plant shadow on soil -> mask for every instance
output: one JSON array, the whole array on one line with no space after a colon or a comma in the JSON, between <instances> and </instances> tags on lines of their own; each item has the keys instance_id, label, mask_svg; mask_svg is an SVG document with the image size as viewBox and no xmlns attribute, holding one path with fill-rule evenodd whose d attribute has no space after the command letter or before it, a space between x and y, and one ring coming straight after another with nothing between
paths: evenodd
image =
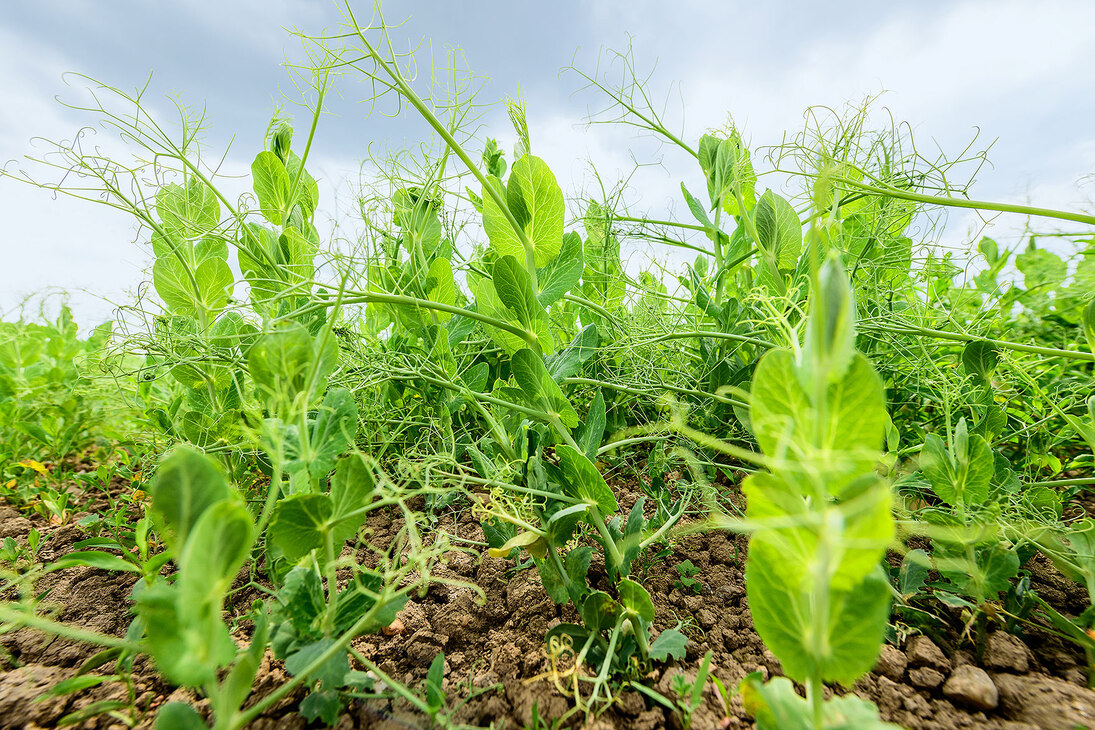
<instances>
[{"instance_id":1,"label":"plant shadow on soil","mask_svg":"<svg viewBox=\"0 0 1095 730\"><path fill-rule=\"evenodd\" d=\"M576 620L571 608L553 604L532 568L513 573L514 562L459 550L449 553L435 575L477 585L487 597L483 603L471 588L435 582L422 596L413 595L398 616L402 627L392 635L367 635L355 640L354 646L393 678L419 688L435 655L445 652L445 690L451 706L476 693L451 718L469 725L522 728L531 723L534 709L546 721L565 714L573 704L553 684L543 636L555 622ZM914 730L957 728L1054 728L1095 727L1095 692L1086 688L1082 652L1048 634L1032 629L1020 639L998 632L980 661L997 692L993 709L977 710L978 700L944 688L961 666L978 663L956 633L935 644L920 636L884 649L878 666L851 690L878 704L883 718ZM779 676L781 667L753 629L743 580L747 538L724 532L706 532L674 538L670 551L634 569L654 598L658 631L679 625L689 639L686 658L650 674L647 684L666 696L673 696L673 674L694 678L705 652L712 651L712 671L730 689L750 672ZM104 700L126 700L127 690L121 683L105 683L78 693L36 702L51 686L72 675L97 648L21 628L0 636L0 729L51 727L62 717ZM43 576L35 589L43 607L56 609L59 621L122 637L129 623L133 574L72 567ZM0 503L0 539L10 536L23 543L32 528L49 535L39 555L43 562L55 561L88 535L74 522L85 513L78 512L62 527ZM629 689L590 726L639 730L681 726L679 717ZM170 700L187 700L204 710L205 704L189 692L163 683L150 660L139 656L133 670L138 728L152 728L156 709ZM429 723L403 702L353 700L341 716L336 728L418 728ZM1086 594L1038 555L1027 564L1033 589L1059 610L1075 615L1086 606ZM698 730L753 727L738 697L732 699L727 713L710 681L691 725ZM297 691L266 712L252 727L285 730L312 727L295 712L303 694ZM483 541L482 530L469 509L440 515L435 528L468 540ZM366 526L371 544L384 546L398 534L403 518L384 511L371 516ZM288 679L281 665L267 654L255 683L252 703ZM240 617L260 594L253 587L233 593L226 611ZM637 483L612 483L625 512L640 495ZM698 568L695 587L680 586L677 566L687 559ZM109 715L99 715L74 726L91 728L126 727ZM105 506L77 493L89 512ZM590 580L604 579L604 566L593 564ZM250 625L241 622L235 635L246 642ZM575 713L566 726L581 726L585 716ZM358 558L367 565L370 553L362 548ZM247 573L240 574L237 585L247 584Z\"/></svg>"}]
</instances>

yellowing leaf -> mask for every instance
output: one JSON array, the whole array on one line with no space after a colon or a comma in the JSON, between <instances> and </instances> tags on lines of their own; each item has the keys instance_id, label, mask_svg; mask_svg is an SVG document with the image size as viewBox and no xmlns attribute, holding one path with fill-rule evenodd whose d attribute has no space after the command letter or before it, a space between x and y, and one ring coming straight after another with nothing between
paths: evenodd
<instances>
[{"instance_id":1,"label":"yellowing leaf","mask_svg":"<svg viewBox=\"0 0 1095 730\"><path fill-rule=\"evenodd\" d=\"M48 469L40 462L33 460L25 460L18 463L18 465L35 471L43 475L48 474Z\"/></svg>"}]
</instances>

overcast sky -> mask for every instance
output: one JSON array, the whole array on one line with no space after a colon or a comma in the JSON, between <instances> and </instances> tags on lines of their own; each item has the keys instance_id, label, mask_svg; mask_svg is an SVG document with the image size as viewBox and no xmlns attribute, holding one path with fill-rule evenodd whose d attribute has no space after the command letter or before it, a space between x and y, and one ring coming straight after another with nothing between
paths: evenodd
<instances>
[{"instance_id":1,"label":"overcast sky","mask_svg":"<svg viewBox=\"0 0 1095 730\"><path fill-rule=\"evenodd\" d=\"M581 90L581 78L559 71L572 63L592 73L607 49L632 47L640 71L655 69L650 87L657 100L668 99L667 118L689 143L732 117L752 146L773 144L802 127L804 109L813 105L840 106L886 90L878 106L911 125L921 147L959 153L980 129L980 147L997 140L971 194L977 198L1092 210L1095 193L1089 177L1095 168L1095 2L1026 2L755 2L674 0L562 0L551 3L439 0L386 3L388 22L410 19L392 33L398 46L419 45L419 72L428 77L431 50L440 62L447 48L460 47L470 69L488 81L478 101L490 103L523 90L528 109L533 149L550 163L567 195L577 195L589 181L589 159L606 179L631 173L633 155L643 162L662 161L635 174L629 197L636 210L680 212L679 183L703 189L694 161L672 147L653 147L626 128L583 125L587 112L604 100ZM56 103L83 99L74 71L131 91L153 74L147 97L156 112L171 109L166 96L177 92L189 105L207 105L209 149L221 153L233 137L225 169L244 171L258 149L274 106L286 105L302 134L309 118L286 99L299 99L281 63L300 59L300 43L282 29L295 26L311 34L338 25L340 6L327 0L178 0L150 3L145 0L43 0L33 3L7 3L0 24L0 163L44 150L32 137L63 139L94 121ZM121 213L0 179L1 313L10 313L25 295L51 287L68 289L82 325L109 318L113 304L129 301L151 259L132 222ZM327 217L352 209L351 192L371 142L392 148L414 144L426 134L421 122L366 117L360 88L349 83L322 120L310 168L323 184ZM485 112L483 133L498 137L510 151L514 135L500 106ZM942 243L960 245L975 236L975 216L953 214ZM1012 243L1023 222L1010 219L985 232ZM355 12L367 21L373 5L354 0Z\"/></svg>"}]
</instances>

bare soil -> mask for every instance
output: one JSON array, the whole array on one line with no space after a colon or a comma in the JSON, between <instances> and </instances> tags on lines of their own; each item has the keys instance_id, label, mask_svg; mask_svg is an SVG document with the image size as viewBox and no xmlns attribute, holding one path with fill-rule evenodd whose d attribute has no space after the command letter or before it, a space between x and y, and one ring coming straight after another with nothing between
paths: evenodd
<instances>
[{"instance_id":1,"label":"bare soil","mask_svg":"<svg viewBox=\"0 0 1095 730\"><path fill-rule=\"evenodd\" d=\"M452 719L470 725L521 728L531 725L534 709L546 721L566 715L574 703L556 689L544 641L545 632L558 621L575 621L572 609L552 603L532 568L514 573L514 562L454 549L437 575L477 586L487 598L483 602L470 586L435 584L423 595L413 597L398 616L403 628L392 635L361 636L353 645L393 678L419 687L433 658L442 650L446 657L445 685L451 707L465 702ZM956 631L936 637L908 636L884 647L877 669L848 690L877 703L884 719L918 730L961 728L1095 728L1095 692L1087 688L1082 651L1046 633L1032 628L1019 637L992 633L980 658ZM730 689L751 671L777 677L781 667L754 631L743 582L747 539L723 532L689 534L674 540L670 552L633 568L655 600L658 631L679 625L689 639L686 658L650 674L646 684L671 697L674 673L694 677L704 653L713 651L712 671ZM71 675L97 648L21 628L0 635L0 728L51 728L64 716L105 700L129 701L129 691L122 682L110 682L74 694L38 702L48 688ZM132 575L75 567L46 575L35 587L42 606L64 622L122 637L130 621ZM24 541L32 527L50 535L40 554L41 561L56 560L87 536L75 522L84 512L59 527L0 503L0 536ZM632 690L622 692L613 706L587 726L639 730L681 726L681 718ZM149 659L139 658L133 670L133 694L138 728L152 727L156 709L171 699L187 699L205 707L192 693L163 683ZM337 728L418 728L428 723L402 702L353 700L340 718ZM1033 589L1062 612L1075 615L1086 607L1086 592L1059 574L1041 555L1027 564ZM698 730L754 727L736 696L724 708L710 682L691 725ZM290 695L252 726L282 730L310 727L295 711L303 694ZM436 528L468 540L483 541L482 531L467 508L440 516ZM378 512L367 523L373 545L391 541L401 528L401 517ZM256 680L253 698L262 697L287 679L282 666L268 655ZM679 586L677 566L686 559L699 568L697 591ZM230 616L241 616L258 593L245 589L235 594L226 609ZM126 725L107 714L79 722L73 727L122 728ZM626 509L639 496L636 485L614 484ZM587 719L572 713L564 725L579 728ZM593 564L591 581L604 580L604 566ZM84 494L87 510L103 506ZM961 684L972 676L981 680L971 688ZM240 625L239 639L246 642L246 625Z\"/></svg>"}]
</instances>

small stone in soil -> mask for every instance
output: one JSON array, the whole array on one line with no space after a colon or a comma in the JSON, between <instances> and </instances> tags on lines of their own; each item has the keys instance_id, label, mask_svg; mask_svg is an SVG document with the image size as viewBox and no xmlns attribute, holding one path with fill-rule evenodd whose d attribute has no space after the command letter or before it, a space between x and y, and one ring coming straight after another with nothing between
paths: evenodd
<instances>
[{"instance_id":1,"label":"small stone in soil","mask_svg":"<svg viewBox=\"0 0 1095 730\"><path fill-rule=\"evenodd\" d=\"M913 666L927 666L942 672L949 672L951 665L949 661L935 643L925 636L915 636L909 640L906 650L909 664Z\"/></svg>"},{"instance_id":2,"label":"small stone in soil","mask_svg":"<svg viewBox=\"0 0 1095 730\"><path fill-rule=\"evenodd\" d=\"M939 686L943 682L944 676L942 673L929 667L920 667L909 670L909 680L911 684L917 687L927 689L933 689Z\"/></svg>"},{"instance_id":3,"label":"small stone in soil","mask_svg":"<svg viewBox=\"0 0 1095 730\"><path fill-rule=\"evenodd\" d=\"M999 695L996 687L987 673L978 667L970 665L964 665L957 668L943 686L943 695L949 700L956 704L975 709L985 711L994 709L999 701Z\"/></svg>"},{"instance_id":4,"label":"small stone in soil","mask_svg":"<svg viewBox=\"0 0 1095 730\"><path fill-rule=\"evenodd\" d=\"M875 671L880 674L895 682L900 682L904 675L908 661L905 654L890 644L884 644L881 649L880 653L875 665Z\"/></svg>"},{"instance_id":5,"label":"small stone in soil","mask_svg":"<svg viewBox=\"0 0 1095 730\"><path fill-rule=\"evenodd\" d=\"M983 659L986 668L999 671L1007 671L1021 674L1028 671L1028 650L1024 643L1016 637L1003 631L996 631L988 637Z\"/></svg>"}]
</instances>

